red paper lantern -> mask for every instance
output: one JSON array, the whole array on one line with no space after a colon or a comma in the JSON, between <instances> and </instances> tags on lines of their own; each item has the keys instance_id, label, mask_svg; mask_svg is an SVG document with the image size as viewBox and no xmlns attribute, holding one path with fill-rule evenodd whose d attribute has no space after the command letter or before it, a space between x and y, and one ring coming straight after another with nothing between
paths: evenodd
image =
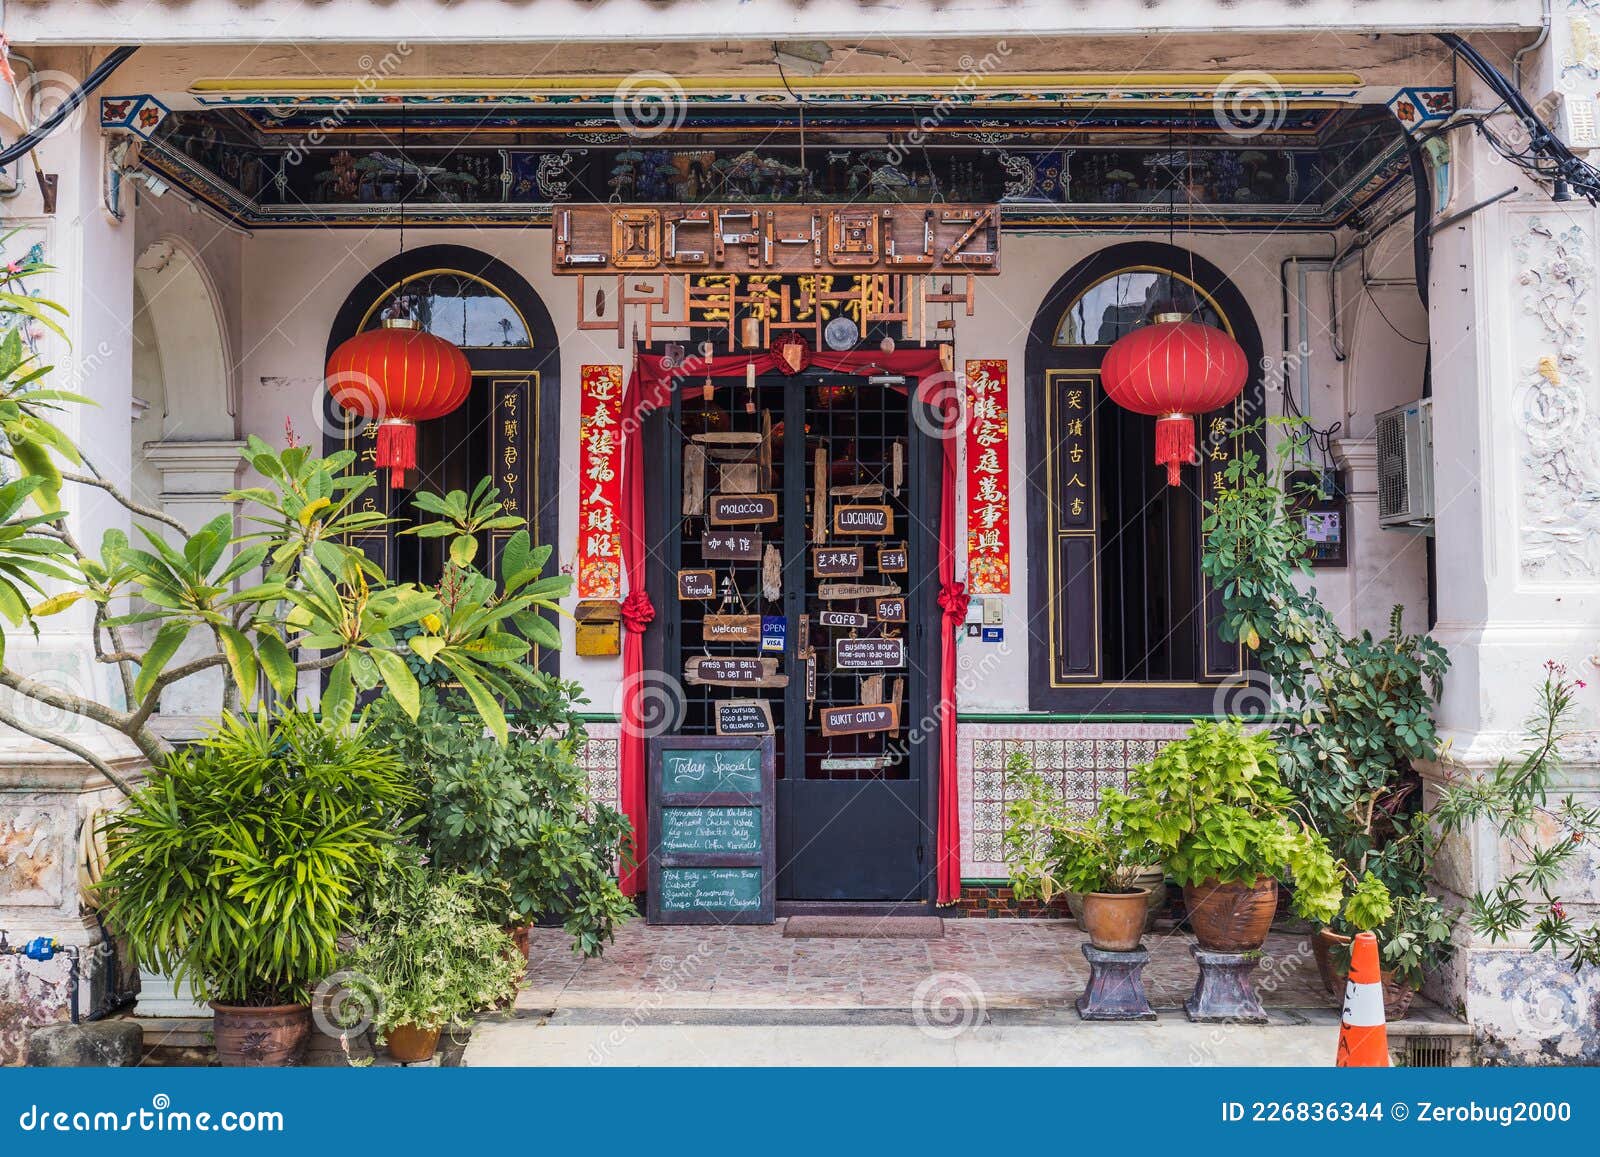
<instances>
[{"instance_id":1,"label":"red paper lantern","mask_svg":"<svg viewBox=\"0 0 1600 1157\"><path fill-rule=\"evenodd\" d=\"M411 319L385 319L382 328L364 331L342 343L328 359L324 383L335 401L346 410L366 419L377 419L376 466L390 469L391 488L402 488L405 471L417 466L415 423L451 414L469 397L472 372L465 356L455 345L422 330Z\"/></svg>"},{"instance_id":2,"label":"red paper lantern","mask_svg":"<svg viewBox=\"0 0 1600 1157\"><path fill-rule=\"evenodd\" d=\"M1155 462L1166 465L1169 485L1179 485L1181 465L1192 460L1195 452L1195 416L1210 412L1236 399L1243 389L1249 373L1248 359L1237 341L1219 329L1187 320L1182 313L1163 313L1116 341L1104 356L1100 378L1110 400L1127 410L1157 417Z\"/></svg>"}]
</instances>

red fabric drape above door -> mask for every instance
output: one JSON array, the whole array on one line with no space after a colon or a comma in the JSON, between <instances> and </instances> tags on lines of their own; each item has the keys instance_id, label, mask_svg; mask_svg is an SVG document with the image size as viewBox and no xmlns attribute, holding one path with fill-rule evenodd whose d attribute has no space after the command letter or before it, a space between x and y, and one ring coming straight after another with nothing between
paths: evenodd
<instances>
[{"instance_id":1,"label":"red fabric drape above door","mask_svg":"<svg viewBox=\"0 0 1600 1157\"><path fill-rule=\"evenodd\" d=\"M682 365L668 367L662 356L638 352L622 404L621 421L624 443L621 520L623 565L628 591L621 610L625 627L621 714L619 803L633 825L636 862L622 873L621 885L626 894L635 895L645 883L643 856L648 850L646 764L648 676L644 669L643 636L655 614L646 589L644 525L645 457L643 422L648 413L671 404L674 389L696 386L706 377L745 377L749 363L762 376L780 369L772 354L723 354L708 361L692 358ZM945 428L939 545L941 659L940 700L937 713L939 744L936 832L937 900L945 904L958 898L960 881L959 810L957 795L953 617L948 605L957 586L954 582L955 435L959 409L953 384L936 391ZM814 351L806 367L854 375L891 374L919 380L919 395L930 382L948 382L936 349L912 349L887 353Z\"/></svg>"}]
</instances>

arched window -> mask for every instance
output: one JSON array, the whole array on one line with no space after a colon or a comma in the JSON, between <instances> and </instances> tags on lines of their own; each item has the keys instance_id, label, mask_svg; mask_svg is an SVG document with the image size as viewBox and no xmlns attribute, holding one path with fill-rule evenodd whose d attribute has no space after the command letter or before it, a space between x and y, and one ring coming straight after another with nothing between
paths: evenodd
<instances>
[{"instance_id":1,"label":"arched window","mask_svg":"<svg viewBox=\"0 0 1600 1157\"><path fill-rule=\"evenodd\" d=\"M1245 660L1239 645L1221 639L1221 598L1206 585L1200 570L1202 504L1214 494L1225 464L1245 447L1234 430L1246 414L1261 414L1262 382L1254 379L1236 406L1200 418L1200 464L1184 469L1183 486L1171 488L1154 460L1154 421L1111 404L1100 385L1100 364L1110 344L1160 313L1179 313L1227 332L1242 344L1253 367L1260 364L1260 340L1243 297L1215 267L1172 245L1135 243L1110 247L1079 264L1056 283L1035 317L1027 352L1031 594L1030 693L1033 708L1093 714L1210 713L1218 683L1239 673Z\"/></svg>"},{"instance_id":2,"label":"arched window","mask_svg":"<svg viewBox=\"0 0 1600 1157\"><path fill-rule=\"evenodd\" d=\"M500 290L486 280L460 270L428 270L411 275L387 287L373 303L360 329L376 328L386 316L396 313L413 318L427 331L464 349L527 349L533 345L526 318Z\"/></svg>"}]
</instances>

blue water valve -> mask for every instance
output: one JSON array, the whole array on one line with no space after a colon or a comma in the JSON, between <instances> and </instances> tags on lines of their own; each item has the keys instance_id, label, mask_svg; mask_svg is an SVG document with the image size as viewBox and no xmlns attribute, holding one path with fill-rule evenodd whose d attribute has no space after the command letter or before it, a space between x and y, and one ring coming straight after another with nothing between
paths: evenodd
<instances>
[{"instance_id":1,"label":"blue water valve","mask_svg":"<svg viewBox=\"0 0 1600 1157\"><path fill-rule=\"evenodd\" d=\"M47 961L53 959L54 955L65 947L53 937L41 936L28 941L21 950L23 955L36 961Z\"/></svg>"}]
</instances>

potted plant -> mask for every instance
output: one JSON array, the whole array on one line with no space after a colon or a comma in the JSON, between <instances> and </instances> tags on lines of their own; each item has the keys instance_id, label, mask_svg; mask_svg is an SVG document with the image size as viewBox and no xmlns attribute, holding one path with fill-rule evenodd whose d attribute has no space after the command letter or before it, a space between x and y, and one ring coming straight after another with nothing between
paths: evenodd
<instances>
[{"instance_id":1,"label":"potted plant","mask_svg":"<svg viewBox=\"0 0 1600 1157\"><path fill-rule=\"evenodd\" d=\"M341 957L341 968L360 977L376 999L372 1023L393 1059L410 1064L433 1057L442 1028L464 1024L472 1013L492 1007L515 989L525 967L517 958L510 939L485 913L491 902L481 881L464 874L430 869L415 862L398 862L368 892L367 910L352 930L352 945Z\"/></svg>"},{"instance_id":2,"label":"potted plant","mask_svg":"<svg viewBox=\"0 0 1600 1157\"><path fill-rule=\"evenodd\" d=\"M1137 884L1154 855L1147 841L1129 838L1120 824L1102 807L1087 815L1071 809L1060 792L1032 770L1028 757L1018 752L1008 760L1009 778L1021 793L1007 804L1004 840L1014 894L1021 899L1037 898L1047 903L1060 892L1077 892L1082 898L1080 922L1094 947L1104 951L1129 952L1138 948L1145 925L1150 890Z\"/></svg>"},{"instance_id":3,"label":"potted plant","mask_svg":"<svg viewBox=\"0 0 1600 1157\"><path fill-rule=\"evenodd\" d=\"M380 700L372 713L382 741L397 751L413 774L422 802L417 838L434 866L464 872L503 886L507 901L501 922L512 932L536 922L560 924L572 935L575 949L585 956L598 955L612 938L617 924L636 913L632 901L621 892L615 878L631 832L627 819L611 807L593 800L577 753L587 737L575 705L580 702L578 687L540 672L529 672L507 743L502 746L461 721L468 706L450 697L449 689L424 684L415 722L395 703Z\"/></svg>"},{"instance_id":4,"label":"potted plant","mask_svg":"<svg viewBox=\"0 0 1600 1157\"><path fill-rule=\"evenodd\" d=\"M1344 924L1356 931L1373 931L1378 939L1385 1018L1392 1021L1404 1019L1428 972L1445 962L1451 952L1455 914L1430 894L1396 896L1389 898L1387 907L1364 917L1354 913L1355 897L1345 905ZM1348 975L1351 938L1326 925L1318 930L1313 952L1322 981L1330 993L1341 994Z\"/></svg>"},{"instance_id":5,"label":"potted plant","mask_svg":"<svg viewBox=\"0 0 1600 1157\"><path fill-rule=\"evenodd\" d=\"M1102 803L1111 821L1120 824L1128 840L1154 847L1182 888L1191 926L1202 949L1226 952L1256 951L1263 945L1277 909L1278 878L1294 879L1294 911L1309 919L1328 921L1340 910L1342 893L1340 872L1322 838L1298 816L1296 799L1278 777L1276 747L1270 733L1246 731L1239 722L1197 721L1184 738L1165 746L1154 760L1136 770L1127 794L1108 789Z\"/></svg>"},{"instance_id":6,"label":"potted plant","mask_svg":"<svg viewBox=\"0 0 1600 1157\"><path fill-rule=\"evenodd\" d=\"M192 984L199 999L211 1002L218 1059L224 1065L285 1065L297 1062L308 1035L310 989L336 966L338 938L358 915L357 896L396 838L400 808L412 798L400 760L373 744L370 731L337 729L298 711L271 718L264 709L252 715L225 714L212 735L165 758L156 777L106 822L109 861L101 882L107 921L127 937L139 962Z\"/></svg>"}]
</instances>

